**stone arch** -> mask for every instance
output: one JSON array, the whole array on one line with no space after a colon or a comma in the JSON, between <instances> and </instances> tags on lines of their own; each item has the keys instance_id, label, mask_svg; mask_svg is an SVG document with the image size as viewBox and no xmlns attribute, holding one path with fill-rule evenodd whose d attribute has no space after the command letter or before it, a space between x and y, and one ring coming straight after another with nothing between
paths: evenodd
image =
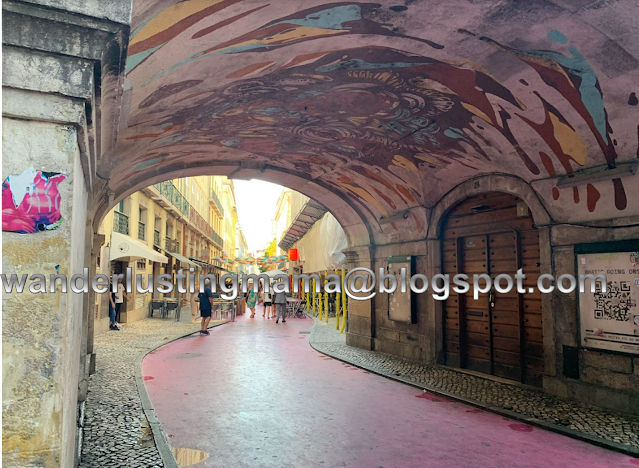
<instances>
[{"instance_id":1,"label":"stone arch","mask_svg":"<svg viewBox=\"0 0 639 468\"><path fill-rule=\"evenodd\" d=\"M354 247L370 245L373 241L373 235L369 226L369 221L360 211L341 196L328 189L320 182L312 181L299 175L273 168L264 169L246 168L241 165L216 165L212 164L185 168L175 168L167 167L159 171L154 171L152 175L143 173L126 186L112 192L103 190L94 196L93 213L93 232L97 232L100 224L107 213L122 199L148 186L171 179L204 175L215 175L232 176L239 180L257 179L282 185L297 191L322 204L337 220L345 231L350 247Z\"/></svg>"},{"instance_id":2,"label":"stone arch","mask_svg":"<svg viewBox=\"0 0 639 468\"><path fill-rule=\"evenodd\" d=\"M438 239L441 234L446 214L456 205L467 198L489 192L501 192L514 195L522 199L529 206L536 226L541 227L551 224L552 220L541 199L530 185L520 178L505 174L489 174L470 179L456 186L440 199L431 212L428 230L428 239Z\"/></svg>"}]
</instances>

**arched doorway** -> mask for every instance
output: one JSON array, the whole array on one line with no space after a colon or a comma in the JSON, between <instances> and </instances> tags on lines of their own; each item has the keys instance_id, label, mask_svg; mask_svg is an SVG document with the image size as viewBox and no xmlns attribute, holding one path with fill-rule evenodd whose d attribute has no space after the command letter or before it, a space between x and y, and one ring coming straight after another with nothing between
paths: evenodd
<instances>
[{"instance_id":1,"label":"arched doorway","mask_svg":"<svg viewBox=\"0 0 639 468\"><path fill-rule=\"evenodd\" d=\"M494 286L491 292L479 295L478 301L473 299L472 290L465 294L452 294L443 305L443 324L444 358L445 364L529 384L541 386L544 366L541 293L536 289L520 295L515 288L506 294L494 293ZM474 274L488 274L492 279L501 274L514 275L520 267L526 276L523 284L526 291L535 286L540 273L539 233L534 224L532 215L527 205L519 198L513 195L499 192L490 192L465 199L450 210L443 224L441 248L443 273L454 275L460 273L468 274L471 285Z\"/></svg>"}]
</instances>

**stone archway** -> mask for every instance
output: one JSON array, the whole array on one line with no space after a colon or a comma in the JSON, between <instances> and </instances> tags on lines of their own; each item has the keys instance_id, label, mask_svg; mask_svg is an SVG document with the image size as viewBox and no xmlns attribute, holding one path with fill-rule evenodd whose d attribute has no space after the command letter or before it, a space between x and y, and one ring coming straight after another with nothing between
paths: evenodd
<instances>
[{"instance_id":1,"label":"stone archway","mask_svg":"<svg viewBox=\"0 0 639 468\"><path fill-rule=\"evenodd\" d=\"M446 252L447 244L445 240L448 217L461 205L470 200L479 200L491 194L507 194L515 200L521 200L530 212L531 225L535 230L535 243L539 250L539 274L551 272L550 227L552 220L540 198L532 187L517 177L501 174L495 174L469 180L457 186L443 197L431 212L428 243L433 265L431 272L436 273L467 273L464 271L446 272L446 257L460 252ZM540 338L534 337L536 342L530 346L535 348L536 354L530 359L536 363L528 365L536 367L535 377L525 376L523 368L526 364L525 352L522 348L518 364L509 368L512 372L511 379L528 379L538 385L542 384L543 373L554 368L554 350L555 342L552 327L554 320L551 297L547 295L540 295L539 315L531 318L542 323L538 324ZM438 362L451 364L451 359L446 351L446 305L440 301L431 300L430 304L434 312L431 323L434 331L435 344L433 350ZM522 254L520 235L516 234L512 243L516 257L513 261L521 263L519 258ZM519 310L520 320L516 324L523 340L526 333L523 325L526 318ZM489 349L489 356L488 373L493 373L495 364L491 360L495 352ZM467 367L464 358L459 356L452 365L459 367ZM501 229L489 226L484 229L479 228L480 233L497 232ZM507 346L514 346L519 354L521 343L506 343ZM543 368L539 370L538 357L543 356ZM472 235L471 230L462 230L467 235ZM492 320L493 313L489 311L487 317ZM492 346L493 341L491 337L488 343ZM457 320L462 323L461 314ZM531 330L535 335L538 330ZM491 336L493 331L489 325ZM537 250L533 244L532 250ZM507 371L502 369L505 376Z\"/></svg>"}]
</instances>

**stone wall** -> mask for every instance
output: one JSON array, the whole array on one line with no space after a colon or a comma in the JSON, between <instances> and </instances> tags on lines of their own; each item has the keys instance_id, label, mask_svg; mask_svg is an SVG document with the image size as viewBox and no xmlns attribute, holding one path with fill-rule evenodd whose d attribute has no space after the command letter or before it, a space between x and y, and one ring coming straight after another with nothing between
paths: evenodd
<instances>
[{"instance_id":1,"label":"stone wall","mask_svg":"<svg viewBox=\"0 0 639 468\"><path fill-rule=\"evenodd\" d=\"M91 205L96 163L101 151L114 146L112 127L118 123L121 90L118 75L123 62L131 2L84 2L72 0L3 2L3 166L3 258L3 274L28 274L65 274L69 278L90 264L92 229L87 207ZM77 462L77 405L86 395L86 380L90 367L92 318L87 295L62 292L60 284L53 293L15 293L3 295L3 467L73 467ZM101 97L115 94L117 98L103 101ZM108 116L108 123L103 125L102 116Z\"/></svg>"}]
</instances>

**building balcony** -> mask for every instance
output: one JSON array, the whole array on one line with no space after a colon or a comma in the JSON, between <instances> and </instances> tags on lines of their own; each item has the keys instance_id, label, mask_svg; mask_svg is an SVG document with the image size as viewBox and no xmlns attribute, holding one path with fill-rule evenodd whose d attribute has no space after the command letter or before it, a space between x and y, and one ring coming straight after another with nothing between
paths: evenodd
<instances>
[{"instance_id":1,"label":"building balcony","mask_svg":"<svg viewBox=\"0 0 639 468\"><path fill-rule=\"evenodd\" d=\"M129 218L125 214L115 211L114 214L114 224L113 229L114 231L122 234L129 235Z\"/></svg>"},{"instance_id":2,"label":"building balcony","mask_svg":"<svg viewBox=\"0 0 639 468\"><path fill-rule=\"evenodd\" d=\"M144 191L156 202L168 210L173 212L183 222L196 229L206 236L217 246L221 248L223 244L221 237L217 234L209 223L190 204L170 180L147 187ZM223 217L223 209L221 212Z\"/></svg>"},{"instance_id":3,"label":"building balcony","mask_svg":"<svg viewBox=\"0 0 639 468\"><path fill-rule=\"evenodd\" d=\"M145 241L146 239L146 227L144 223L140 222L138 224L138 239Z\"/></svg>"},{"instance_id":4,"label":"building balcony","mask_svg":"<svg viewBox=\"0 0 639 468\"><path fill-rule=\"evenodd\" d=\"M154 245L160 246L160 231L156 230L154 230Z\"/></svg>"},{"instance_id":5,"label":"building balcony","mask_svg":"<svg viewBox=\"0 0 639 468\"><path fill-rule=\"evenodd\" d=\"M224 218L224 209L220 200L218 196L214 190L210 191L209 199L209 203L216 213L216 214L222 218Z\"/></svg>"}]
</instances>

